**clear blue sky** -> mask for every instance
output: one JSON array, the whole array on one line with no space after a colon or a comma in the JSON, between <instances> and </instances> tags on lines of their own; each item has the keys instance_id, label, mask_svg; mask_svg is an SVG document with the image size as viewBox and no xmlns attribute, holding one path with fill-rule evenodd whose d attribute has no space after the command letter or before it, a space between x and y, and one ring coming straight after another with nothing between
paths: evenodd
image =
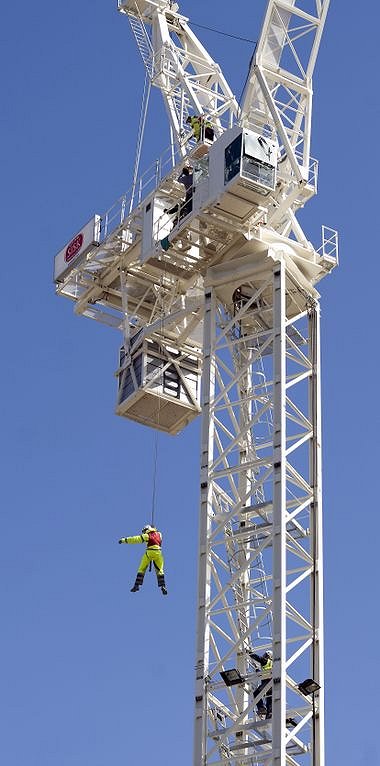
<instances>
[{"instance_id":1,"label":"clear blue sky","mask_svg":"<svg viewBox=\"0 0 380 766\"><path fill-rule=\"evenodd\" d=\"M94 212L103 212L131 183L144 70L126 19L118 14L113 0L65 0L64 4L41 0L37 3L6 3L3 9L0 53L2 78L1 151L2 237L1 431L2 449L0 693L0 761L8 766L124 766L137 763L159 766L192 765L192 746L199 467L199 420L175 438L160 436L157 521L164 531L169 598L163 599L150 576L143 594L129 594L140 550L115 544L119 536L136 533L150 517L154 433L114 415L118 334L73 315L71 303L55 297L51 278L54 254ZM321 222L340 230L341 266L322 285L326 644L327 766L375 766L380 763L379 727L378 592L379 359L378 145L379 139L379 11L373 2L371 14L358 12L355 5L332 0L315 74L312 154L320 160L319 194L303 211L302 222L311 239L319 242ZM264 2L183 2L180 9L195 22L256 40ZM239 97L253 47L194 27ZM154 94L148 153L154 158L168 144L167 124L158 92Z\"/></svg>"}]
</instances>

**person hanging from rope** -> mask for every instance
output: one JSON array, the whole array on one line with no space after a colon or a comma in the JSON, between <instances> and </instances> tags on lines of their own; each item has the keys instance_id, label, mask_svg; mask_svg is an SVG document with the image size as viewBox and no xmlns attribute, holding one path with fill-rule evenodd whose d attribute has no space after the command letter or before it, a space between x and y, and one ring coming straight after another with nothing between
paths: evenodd
<instances>
[{"instance_id":1,"label":"person hanging from rope","mask_svg":"<svg viewBox=\"0 0 380 766\"><path fill-rule=\"evenodd\" d=\"M194 137L198 143L202 138L202 142L205 139L209 141L214 141L214 130L212 126L211 122L205 119L203 115L199 115L195 116L187 116L186 123L191 125L193 132Z\"/></svg>"},{"instance_id":2,"label":"person hanging from rope","mask_svg":"<svg viewBox=\"0 0 380 766\"><path fill-rule=\"evenodd\" d=\"M131 589L131 592L138 592L143 583L144 577L146 570L152 561L156 571L158 588L159 587L163 595L167 595L167 590L165 582L164 567L164 560L161 549L162 539L162 534L154 527L150 525L145 525L142 530L140 535L120 538L118 544L127 544L146 543L147 547L143 555L139 566L134 585Z\"/></svg>"},{"instance_id":3,"label":"person hanging from rope","mask_svg":"<svg viewBox=\"0 0 380 766\"><path fill-rule=\"evenodd\" d=\"M261 656L253 652L249 652L251 659L261 667L262 675L262 679L254 694L255 700L261 692L265 690L264 694L257 704L257 713L262 718L270 719L272 716L272 680L273 654L271 650L268 650Z\"/></svg>"}]
</instances>

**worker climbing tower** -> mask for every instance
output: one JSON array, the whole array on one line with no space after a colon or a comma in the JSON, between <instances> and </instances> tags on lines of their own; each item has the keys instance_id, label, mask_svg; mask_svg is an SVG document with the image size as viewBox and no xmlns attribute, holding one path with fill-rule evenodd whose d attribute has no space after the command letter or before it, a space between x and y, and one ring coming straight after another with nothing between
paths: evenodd
<instances>
[{"instance_id":1,"label":"worker climbing tower","mask_svg":"<svg viewBox=\"0 0 380 766\"><path fill-rule=\"evenodd\" d=\"M55 257L56 292L73 300L76 312L117 329L123 335L117 366L117 414L174 435L201 413L200 525L195 706L194 766L324 766L323 583L321 485L321 427L319 305L318 283L337 265L337 233L323 226L321 244L315 249L302 230L296 213L317 191L317 162L310 156L312 77L329 0L269 0L240 105L236 101L218 65L211 59L175 3L164 0L118 0L119 12L128 18L145 67L147 86L160 88L169 118L170 146L142 176L135 170L132 188L102 215L96 214ZM273 660L263 668L254 658L273 653Z\"/></svg>"}]
</instances>

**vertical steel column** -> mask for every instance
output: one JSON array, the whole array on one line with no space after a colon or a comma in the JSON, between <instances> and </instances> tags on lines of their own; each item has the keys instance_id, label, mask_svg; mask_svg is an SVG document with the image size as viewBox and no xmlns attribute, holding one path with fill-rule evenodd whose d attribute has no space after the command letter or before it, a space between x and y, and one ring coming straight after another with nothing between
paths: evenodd
<instances>
[{"instance_id":1,"label":"vertical steel column","mask_svg":"<svg viewBox=\"0 0 380 766\"><path fill-rule=\"evenodd\" d=\"M313 766L324 766L325 761L324 754L324 647L323 643L324 635L323 608L323 539L322 516L322 476L321 453L321 395L320 372L320 309L318 303L313 303L309 311L310 360L312 365L312 372L309 389L309 405L313 427L313 438L311 446L310 463L310 482L313 489L311 540L311 549L313 557L314 567L311 583L311 615L313 627L313 645L311 673L313 678L322 688L313 695L313 743L312 762Z\"/></svg>"},{"instance_id":2,"label":"vertical steel column","mask_svg":"<svg viewBox=\"0 0 380 766\"><path fill-rule=\"evenodd\" d=\"M272 730L273 766L285 766L286 753L285 742L286 727L285 723L286 715L286 418L285 401L286 363L285 268L283 262L279 260L274 267L273 282L273 366L274 370L273 407L274 426L273 443L273 600L272 608L273 620L273 707Z\"/></svg>"},{"instance_id":3,"label":"vertical steel column","mask_svg":"<svg viewBox=\"0 0 380 766\"><path fill-rule=\"evenodd\" d=\"M194 766L203 766L206 762L207 734L207 703L205 670L208 666L209 648L209 633L208 614L210 598L210 575L208 543L212 508L211 485L209 481L209 465L213 457L213 420L210 416L210 402L214 395L215 381L215 374L213 356L213 349L215 334L215 319L216 311L214 291L210 288L205 292L204 322L202 397L201 456L201 498L199 528L198 615L197 620L195 710L194 745Z\"/></svg>"},{"instance_id":4,"label":"vertical steel column","mask_svg":"<svg viewBox=\"0 0 380 766\"><path fill-rule=\"evenodd\" d=\"M251 429L247 430L247 424L251 423L252 413L252 402L251 398L252 388L252 351L241 350L235 356L236 374L239 374L240 370L245 367L246 371L240 382L240 402L239 415L240 427L245 435L241 440L239 460L241 466L246 465L245 470L239 472L238 488L240 497L247 497L247 505L250 505L251 500L249 492L252 485L250 464L252 460L251 439ZM240 578L241 603L239 608L239 601L236 593L237 607L240 611L248 637L249 636L250 616L249 600L250 596L249 570L247 565L249 560L249 543L240 542L239 562L242 570ZM237 668L243 677L247 674L247 653L250 643L250 638L243 639L238 650L236 660ZM248 718L246 712L249 701L249 695L245 686L241 685L238 689L236 697L239 712L245 714L241 721L242 725L246 725ZM242 732L237 735L237 741L247 740L247 736ZM240 530L244 529L246 523L243 516L239 524ZM249 752L241 750L243 755Z\"/></svg>"},{"instance_id":5,"label":"vertical steel column","mask_svg":"<svg viewBox=\"0 0 380 766\"><path fill-rule=\"evenodd\" d=\"M194 766L278 766L295 765L323 766L323 689L311 695L298 687L309 676L323 687L322 549L319 345L319 310L311 289L309 297L293 283L286 255L279 254L265 270L253 267L245 284L247 294L241 305L226 309L220 299L220 285L213 286L214 273L210 271L205 297L204 360L202 399L201 497ZM265 675L256 673L248 657L251 648L259 653L273 646L272 686L273 694L272 716L264 720L257 711L257 689ZM263 595L258 586L257 557L261 557L268 589ZM266 382L253 380L254 367L260 358ZM225 267L225 283L232 281L233 271ZM271 631L261 631L270 615ZM259 692L266 704L264 689Z\"/></svg>"},{"instance_id":6,"label":"vertical steel column","mask_svg":"<svg viewBox=\"0 0 380 766\"><path fill-rule=\"evenodd\" d=\"M123 316L123 342L125 351L125 355L129 355L130 351L130 328L129 319L128 302L128 298L126 280L125 272L122 268L120 271L120 286L122 306Z\"/></svg>"}]
</instances>

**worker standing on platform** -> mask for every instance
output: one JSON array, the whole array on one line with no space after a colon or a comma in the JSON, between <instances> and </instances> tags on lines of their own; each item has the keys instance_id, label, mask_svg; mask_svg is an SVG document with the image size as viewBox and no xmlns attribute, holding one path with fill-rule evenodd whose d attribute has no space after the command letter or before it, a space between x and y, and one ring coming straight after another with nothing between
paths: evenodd
<instances>
[{"instance_id":1,"label":"worker standing on platform","mask_svg":"<svg viewBox=\"0 0 380 766\"><path fill-rule=\"evenodd\" d=\"M254 697L257 698L261 691L266 690L263 696L257 704L257 712L260 717L268 719L272 718L272 679L273 655L272 651L268 650L261 656L252 652L249 653L251 658L260 665L263 676L260 684L254 693Z\"/></svg>"},{"instance_id":2,"label":"worker standing on platform","mask_svg":"<svg viewBox=\"0 0 380 766\"><path fill-rule=\"evenodd\" d=\"M146 543L147 547L142 557L138 570L134 586L131 588L131 592L135 592L139 590L143 583L145 573L149 564L153 562L156 571L158 587L161 589L163 595L167 595L164 572L164 560L161 549L162 541L162 534L154 527L147 525L143 527L140 535L127 537L119 539L119 544L123 543L127 544Z\"/></svg>"},{"instance_id":3,"label":"worker standing on platform","mask_svg":"<svg viewBox=\"0 0 380 766\"><path fill-rule=\"evenodd\" d=\"M209 141L214 141L214 130L211 123L205 119L202 115L197 116L188 116L186 122L186 123L191 125L193 132L194 137L197 142L205 139Z\"/></svg>"},{"instance_id":4,"label":"worker standing on platform","mask_svg":"<svg viewBox=\"0 0 380 766\"><path fill-rule=\"evenodd\" d=\"M179 219L183 218L191 212L192 208L193 186L193 171L191 167L185 166L182 170L181 174L178 178L178 181L184 185L185 189L185 202L180 207L180 212Z\"/></svg>"},{"instance_id":5,"label":"worker standing on platform","mask_svg":"<svg viewBox=\"0 0 380 766\"><path fill-rule=\"evenodd\" d=\"M193 185L193 169L188 166L184 166L179 177L177 179L179 183L183 184L185 191L185 201L180 204L177 203L169 209L164 209L164 212L171 216L175 213L179 213L173 221L173 228L177 225L179 221L190 213L192 209Z\"/></svg>"}]
</instances>

